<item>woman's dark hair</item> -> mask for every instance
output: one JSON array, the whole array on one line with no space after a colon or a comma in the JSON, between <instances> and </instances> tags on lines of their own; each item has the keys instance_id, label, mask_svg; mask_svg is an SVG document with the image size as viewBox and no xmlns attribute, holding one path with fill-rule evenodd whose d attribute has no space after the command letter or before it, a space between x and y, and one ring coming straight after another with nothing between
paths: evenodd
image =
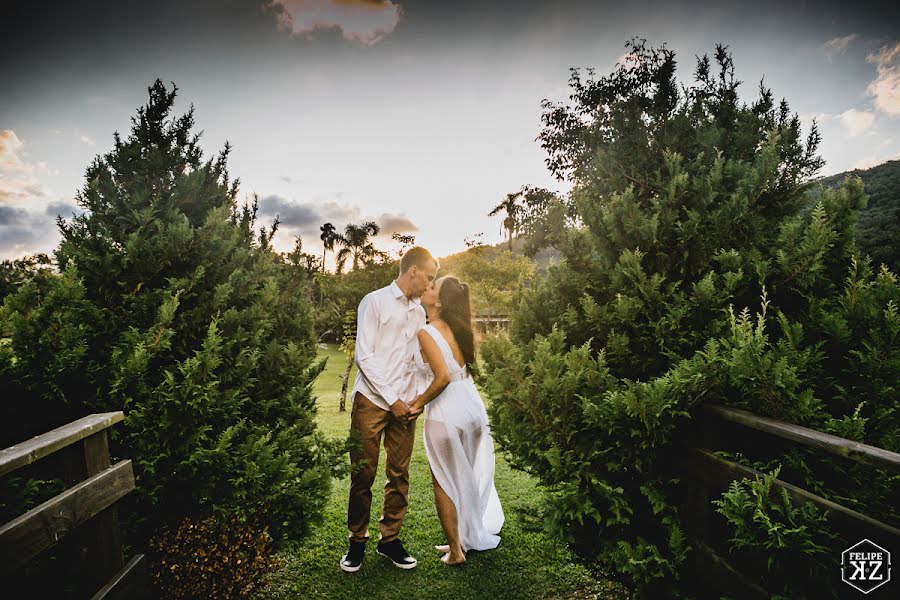
<instances>
[{"instance_id":1,"label":"woman's dark hair","mask_svg":"<svg viewBox=\"0 0 900 600\"><path fill-rule=\"evenodd\" d=\"M441 285L439 293L439 299L442 308L441 317L449 326L458 344L469 372L473 377L477 376L475 340L471 314L471 305L468 285L451 276L446 276Z\"/></svg>"}]
</instances>

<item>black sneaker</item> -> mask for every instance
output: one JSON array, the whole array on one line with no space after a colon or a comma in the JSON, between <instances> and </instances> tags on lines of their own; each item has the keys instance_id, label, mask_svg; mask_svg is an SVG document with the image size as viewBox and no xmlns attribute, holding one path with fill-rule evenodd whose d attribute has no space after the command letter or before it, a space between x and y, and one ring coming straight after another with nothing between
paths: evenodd
<instances>
[{"instance_id":1,"label":"black sneaker","mask_svg":"<svg viewBox=\"0 0 900 600\"><path fill-rule=\"evenodd\" d=\"M417 561L407 553L399 539L396 539L390 542L384 543L379 542L377 549L378 553L389 558L396 567L403 569L414 569L417 565Z\"/></svg>"},{"instance_id":2,"label":"black sneaker","mask_svg":"<svg viewBox=\"0 0 900 600\"><path fill-rule=\"evenodd\" d=\"M346 572L357 572L361 567L364 555L366 542L351 541L347 552L343 557L340 563L340 568Z\"/></svg>"}]
</instances>

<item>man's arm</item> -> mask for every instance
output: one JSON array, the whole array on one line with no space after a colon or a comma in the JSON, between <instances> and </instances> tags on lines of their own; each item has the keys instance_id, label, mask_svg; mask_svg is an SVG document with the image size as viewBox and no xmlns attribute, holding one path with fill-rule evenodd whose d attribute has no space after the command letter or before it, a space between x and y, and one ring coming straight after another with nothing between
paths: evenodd
<instances>
[{"instance_id":1,"label":"man's arm","mask_svg":"<svg viewBox=\"0 0 900 600\"><path fill-rule=\"evenodd\" d=\"M387 380L386 371L375 353L375 340L377 339L379 323L379 310L371 296L366 296L362 301L358 309L358 317L355 353L356 362L360 372L375 392L379 394L392 408L399 396Z\"/></svg>"}]
</instances>

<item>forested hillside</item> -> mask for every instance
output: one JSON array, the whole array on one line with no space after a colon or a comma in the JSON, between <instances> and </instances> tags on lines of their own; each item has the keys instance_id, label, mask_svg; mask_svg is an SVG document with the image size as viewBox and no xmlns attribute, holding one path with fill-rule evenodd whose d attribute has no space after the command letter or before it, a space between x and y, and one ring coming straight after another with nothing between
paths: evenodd
<instances>
[{"instance_id":1,"label":"forested hillside","mask_svg":"<svg viewBox=\"0 0 900 600\"><path fill-rule=\"evenodd\" d=\"M900 267L900 160L894 160L863 170L854 170L823 178L820 182L827 188L837 188L848 175L857 175L862 179L865 191L869 197L868 206L860 212L857 227L857 244L864 253L870 255L875 263L887 264L895 273Z\"/></svg>"}]
</instances>

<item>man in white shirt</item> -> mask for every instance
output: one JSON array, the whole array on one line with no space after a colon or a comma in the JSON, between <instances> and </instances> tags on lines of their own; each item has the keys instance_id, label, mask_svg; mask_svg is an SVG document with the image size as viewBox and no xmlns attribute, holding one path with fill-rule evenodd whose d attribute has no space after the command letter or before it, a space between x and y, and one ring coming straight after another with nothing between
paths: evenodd
<instances>
[{"instance_id":1,"label":"man in white shirt","mask_svg":"<svg viewBox=\"0 0 900 600\"><path fill-rule=\"evenodd\" d=\"M339 564L344 571L355 572L360 568L369 534L368 527L373 486L383 434L386 454L386 481L382 516L379 522L380 538L377 551L386 556L399 568L412 569L418 564L405 550L399 539L399 533L408 507L409 467L415 436L415 419L419 414L411 412L409 405L415 395L413 352L417 349L416 333L426 324L425 313L419 298L433 282L439 267L438 261L424 248L414 247L401 258L399 277L388 286L369 293L359 304L355 358L358 369L352 395L351 432L361 443L350 452L352 471L348 509L349 548Z\"/></svg>"}]
</instances>

